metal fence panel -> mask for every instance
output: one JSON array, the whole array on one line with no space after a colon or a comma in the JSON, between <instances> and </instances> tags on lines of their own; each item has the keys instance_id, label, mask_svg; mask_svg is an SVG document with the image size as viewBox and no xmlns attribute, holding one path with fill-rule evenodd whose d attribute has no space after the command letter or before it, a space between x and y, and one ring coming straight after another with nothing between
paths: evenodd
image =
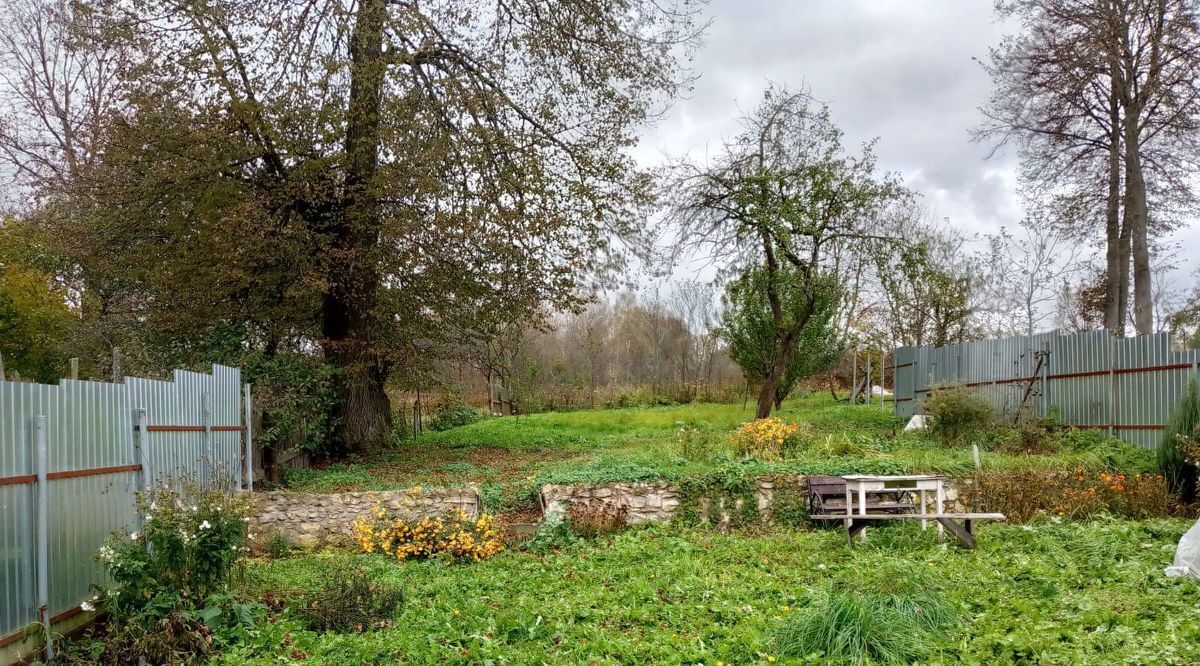
<instances>
[{"instance_id":1,"label":"metal fence panel","mask_svg":"<svg viewBox=\"0 0 1200 666\"><path fill-rule=\"evenodd\" d=\"M1200 351L1173 351L1168 333L1130 338L1114 338L1102 330L1066 335L1054 332L933 347L905 347L894 350L895 413L906 418L920 411L924 398L938 385L961 384L975 389L1005 414L1021 408L1039 416L1054 417L1069 425L1106 431L1144 448L1155 448L1188 381L1200 371Z\"/></svg>"},{"instance_id":2,"label":"metal fence panel","mask_svg":"<svg viewBox=\"0 0 1200 666\"><path fill-rule=\"evenodd\" d=\"M48 453L48 615L61 619L79 611L79 604L90 596L90 585L104 582L104 570L93 556L110 533L125 534L137 529L139 518L132 509L135 492L152 477L160 481L187 479L210 485L224 478L240 487L242 480L242 440L241 379L239 369L214 366L212 374L176 370L172 381L128 378L123 384L62 380L58 386L0 381L0 647L17 639L22 628L38 619L36 536L37 520L33 423L38 416L46 417ZM146 432L135 433L135 412L140 409L147 413ZM144 448L139 455L134 438L140 438Z\"/></svg>"}]
</instances>

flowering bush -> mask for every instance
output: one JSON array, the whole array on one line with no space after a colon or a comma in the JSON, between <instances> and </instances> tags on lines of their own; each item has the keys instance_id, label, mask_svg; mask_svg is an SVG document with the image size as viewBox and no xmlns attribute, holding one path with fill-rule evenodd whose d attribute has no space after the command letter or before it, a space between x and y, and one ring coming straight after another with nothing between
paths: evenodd
<instances>
[{"instance_id":1,"label":"flowering bush","mask_svg":"<svg viewBox=\"0 0 1200 666\"><path fill-rule=\"evenodd\" d=\"M223 590L235 565L248 549L244 546L248 505L245 496L217 490L186 489L181 491L163 485L148 493L139 494L136 505L143 524L143 531L122 536L113 534L97 555L107 566L113 585L107 590L104 604L108 611L118 617L127 617L147 610L162 615L174 610L199 607L213 594Z\"/></svg>"},{"instance_id":2,"label":"flowering bush","mask_svg":"<svg viewBox=\"0 0 1200 666\"><path fill-rule=\"evenodd\" d=\"M485 513L475 520L470 519L462 509L455 509L443 516L409 520L396 516L389 510L377 505L369 516L356 519L352 527L355 540L365 553L380 552L390 554L401 560L411 558L445 557L450 559L481 560L489 558L503 550L499 529L495 518Z\"/></svg>"},{"instance_id":3,"label":"flowering bush","mask_svg":"<svg viewBox=\"0 0 1200 666\"><path fill-rule=\"evenodd\" d=\"M1181 434L1176 436L1176 448L1185 461L1189 464L1196 467L1200 467L1200 425L1194 431L1187 435Z\"/></svg>"},{"instance_id":4,"label":"flowering bush","mask_svg":"<svg viewBox=\"0 0 1200 666\"><path fill-rule=\"evenodd\" d=\"M1171 496L1163 476L1158 474L1124 474L1112 472L1090 472L1078 467L1073 474L1050 474L1034 471L991 471L978 474L964 493L968 504L984 510L1004 513L1009 520L1016 522L1027 521L1039 512L1069 518L1081 518L1104 512L1131 518L1145 518L1169 515L1172 508Z\"/></svg>"},{"instance_id":5,"label":"flowering bush","mask_svg":"<svg viewBox=\"0 0 1200 666\"><path fill-rule=\"evenodd\" d=\"M774 417L768 417L744 424L734 431L730 440L736 455L761 460L779 460L784 445L798 434L800 426L794 423L788 423Z\"/></svg>"}]
</instances>

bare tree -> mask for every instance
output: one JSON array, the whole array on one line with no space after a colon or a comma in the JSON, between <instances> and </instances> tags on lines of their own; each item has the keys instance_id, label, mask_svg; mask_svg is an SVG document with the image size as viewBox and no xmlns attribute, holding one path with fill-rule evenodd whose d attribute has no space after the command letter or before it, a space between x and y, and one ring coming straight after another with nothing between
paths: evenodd
<instances>
[{"instance_id":1,"label":"bare tree","mask_svg":"<svg viewBox=\"0 0 1200 666\"><path fill-rule=\"evenodd\" d=\"M1153 325L1150 257L1153 250L1152 232L1168 227L1181 211L1195 209L1196 199L1188 174L1195 162L1200 121L1200 35L1194 3L1181 0L1002 0L996 3L1000 14L1020 18L1022 31L993 51L987 68L997 88L984 112L987 119L976 137L999 146L1015 141L1023 157L1023 177L1034 196L1055 200L1059 219L1074 230L1077 238L1087 238L1098 220L1104 220L1106 252L1105 327L1122 335L1132 259L1135 325L1138 333L1149 333Z\"/></svg>"},{"instance_id":2,"label":"bare tree","mask_svg":"<svg viewBox=\"0 0 1200 666\"><path fill-rule=\"evenodd\" d=\"M1000 325L999 334L1018 333L1031 335L1055 315L1052 305L1057 301L1059 285L1069 281L1079 270L1080 246L1060 231L1035 220L1027 219L1021 223L1021 236L1014 236L1004 228L997 234L989 237L989 256L988 295L991 309Z\"/></svg>"}]
</instances>

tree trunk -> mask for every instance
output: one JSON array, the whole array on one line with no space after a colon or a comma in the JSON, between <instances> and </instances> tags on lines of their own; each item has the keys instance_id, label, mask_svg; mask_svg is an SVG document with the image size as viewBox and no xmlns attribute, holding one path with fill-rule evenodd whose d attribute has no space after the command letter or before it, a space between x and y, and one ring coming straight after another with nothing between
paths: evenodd
<instances>
[{"instance_id":1,"label":"tree trunk","mask_svg":"<svg viewBox=\"0 0 1200 666\"><path fill-rule=\"evenodd\" d=\"M755 419L766 418L770 416L774 403L776 388L778 385L781 377L781 373L778 374L773 371L764 381L759 394L756 407Z\"/></svg>"},{"instance_id":2,"label":"tree trunk","mask_svg":"<svg viewBox=\"0 0 1200 666\"><path fill-rule=\"evenodd\" d=\"M1137 144L1131 140L1131 131L1126 129L1126 204L1128 213L1126 223L1130 225L1134 295L1133 302L1135 330L1139 336L1153 333L1153 300L1148 238L1148 211L1145 182ZM1127 117L1127 123L1136 125L1136 117Z\"/></svg>"},{"instance_id":3,"label":"tree trunk","mask_svg":"<svg viewBox=\"0 0 1200 666\"><path fill-rule=\"evenodd\" d=\"M380 280L376 256L380 218L379 200L372 186L378 164L381 98L386 65L381 54L386 16L386 0L362 0L350 41L351 73L345 146L347 155L345 191L341 218L334 223L328 291L323 301L323 325L324 345L327 357L337 367L334 448L344 452L368 451L383 442L391 430L391 406L384 388L389 370L387 363L372 346L373 333L377 326L375 307Z\"/></svg>"},{"instance_id":4,"label":"tree trunk","mask_svg":"<svg viewBox=\"0 0 1200 666\"><path fill-rule=\"evenodd\" d=\"M1122 230L1120 215L1121 193L1121 172L1120 168L1121 136L1118 91L1115 82L1111 85L1109 120L1111 125L1108 161L1108 191L1106 205L1106 274L1104 324L1107 331L1113 336L1124 337L1124 309L1127 285L1123 286L1122 254L1121 243ZM1126 257L1125 266L1129 263Z\"/></svg>"}]
</instances>

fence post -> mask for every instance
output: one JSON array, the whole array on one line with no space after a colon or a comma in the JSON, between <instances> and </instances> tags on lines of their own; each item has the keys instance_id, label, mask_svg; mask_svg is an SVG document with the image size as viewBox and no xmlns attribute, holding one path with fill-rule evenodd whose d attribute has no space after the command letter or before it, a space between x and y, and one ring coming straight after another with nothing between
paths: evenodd
<instances>
[{"instance_id":1,"label":"fence post","mask_svg":"<svg viewBox=\"0 0 1200 666\"><path fill-rule=\"evenodd\" d=\"M201 404L204 445L204 450L205 464L202 466L205 471L205 484L210 484L213 480L213 471L215 458L212 441L210 393L206 391L201 394Z\"/></svg>"},{"instance_id":2,"label":"fence post","mask_svg":"<svg viewBox=\"0 0 1200 666\"><path fill-rule=\"evenodd\" d=\"M881 393L879 403L881 413L886 410L884 402L884 392L886 389L886 367L887 351L881 351L880 370L880 381ZM893 400L895 400L895 392L893 389ZM893 376L893 384L895 384L895 376Z\"/></svg>"},{"instance_id":3,"label":"fence post","mask_svg":"<svg viewBox=\"0 0 1200 666\"><path fill-rule=\"evenodd\" d=\"M77 381L79 373L79 367L80 359L76 357L70 359L70 378Z\"/></svg>"},{"instance_id":4,"label":"fence post","mask_svg":"<svg viewBox=\"0 0 1200 666\"><path fill-rule=\"evenodd\" d=\"M48 517L49 506L47 416L36 416L34 420L34 431L36 458L37 496L36 518L37 522L37 578L38 614L45 633L45 653L47 662L53 660L54 656L49 599L49 578L48 559L49 543Z\"/></svg>"},{"instance_id":5,"label":"fence post","mask_svg":"<svg viewBox=\"0 0 1200 666\"><path fill-rule=\"evenodd\" d=\"M251 385L246 382L244 399L245 405L244 441L245 445L244 472L245 488L248 492L253 492L253 467L254 463L253 458L254 453L253 444L253 418Z\"/></svg>"},{"instance_id":6,"label":"fence post","mask_svg":"<svg viewBox=\"0 0 1200 666\"><path fill-rule=\"evenodd\" d=\"M140 465L139 484L141 490L150 490L153 485L153 473L148 452L147 429L147 411L143 408L136 408L133 413L134 425L134 447L136 462Z\"/></svg>"},{"instance_id":7,"label":"fence post","mask_svg":"<svg viewBox=\"0 0 1200 666\"><path fill-rule=\"evenodd\" d=\"M1115 337L1111 333L1107 336L1108 344L1109 382L1107 399L1108 405L1108 436L1111 437L1115 436L1116 411L1116 400L1115 396L1116 386L1115 363Z\"/></svg>"},{"instance_id":8,"label":"fence post","mask_svg":"<svg viewBox=\"0 0 1200 666\"><path fill-rule=\"evenodd\" d=\"M0 353L0 381L6 381L5 367L4 364L3 353Z\"/></svg>"},{"instance_id":9,"label":"fence post","mask_svg":"<svg viewBox=\"0 0 1200 666\"><path fill-rule=\"evenodd\" d=\"M856 346L853 350L852 365L852 376L849 400L850 404L857 404L857 384L858 380L857 373L857 369L858 351Z\"/></svg>"}]
</instances>

